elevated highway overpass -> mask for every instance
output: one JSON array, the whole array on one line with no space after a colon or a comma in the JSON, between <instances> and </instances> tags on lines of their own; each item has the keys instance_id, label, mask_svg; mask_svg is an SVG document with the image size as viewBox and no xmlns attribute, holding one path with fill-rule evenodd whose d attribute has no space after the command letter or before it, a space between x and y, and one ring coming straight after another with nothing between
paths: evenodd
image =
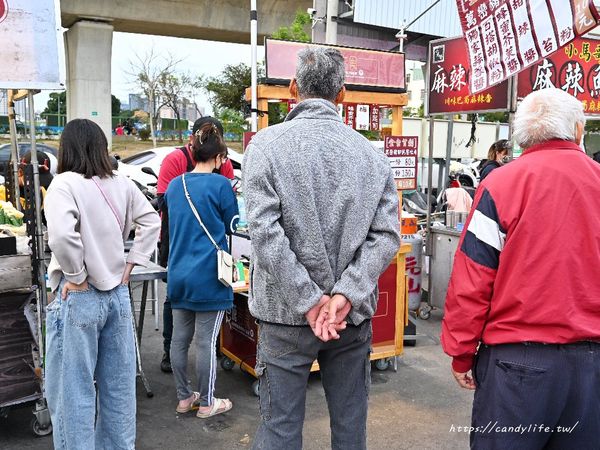
<instances>
[{"instance_id":1,"label":"elevated highway overpass","mask_svg":"<svg viewBox=\"0 0 600 450\"><path fill-rule=\"evenodd\" d=\"M138 2L123 0L61 0L61 24L69 30L65 33L67 88L67 104L68 118L90 118L100 125L110 141L111 131L111 70L112 36L113 31L169 36L238 43L250 43L249 29L250 0L145 0ZM290 25L297 10L305 10L313 4L312 0L258 0L258 26L259 42L282 26Z\"/></svg>"}]
</instances>

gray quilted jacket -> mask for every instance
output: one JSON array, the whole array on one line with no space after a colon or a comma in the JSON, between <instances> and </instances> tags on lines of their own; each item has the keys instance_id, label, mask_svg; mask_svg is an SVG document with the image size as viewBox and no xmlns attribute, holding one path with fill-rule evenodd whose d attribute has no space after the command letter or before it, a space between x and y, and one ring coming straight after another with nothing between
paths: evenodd
<instances>
[{"instance_id":1,"label":"gray quilted jacket","mask_svg":"<svg viewBox=\"0 0 600 450\"><path fill-rule=\"evenodd\" d=\"M243 163L243 184L252 249L250 312L259 320L290 325L306 325L304 314L319 301L323 294L343 294L353 303L349 321L356 325L373 316L378 300L377 282L380 275L388 266L399 248L398 200L390 165L386 157L363 137L343 123L334 104L323 99L310 99L299 103L281 124L269 127L256 134L246 151Z\"/></svg>"}]
</instances>

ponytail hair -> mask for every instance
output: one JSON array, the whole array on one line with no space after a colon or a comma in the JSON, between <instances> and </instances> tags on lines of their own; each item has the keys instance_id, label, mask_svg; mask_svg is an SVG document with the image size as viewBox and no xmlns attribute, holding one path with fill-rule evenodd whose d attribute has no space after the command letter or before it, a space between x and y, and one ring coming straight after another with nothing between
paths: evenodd
<instances>
[{"instance_id":1,"label":"ponytail hair","mask_svg":"<svg viewBox=\"0 0 600 450\"><path fill-rule=\"evenodd\" d=\"M206 162L220 155L227 155L227 149L220 131L214 123L210 122L205 124L194 133L194 138L192 144L193 156L195 161L200 162Z\"/></svg>"},{"instance_id":2,"label":"ponytail hair","mask_svg":"<svg viewBox=\"0 0 600 450\"><path fill-rule=\"evenodd\" d=\"M489 148L487 159L491 161L496 160L498 153L507 152L511 147L511 142L505 139L501 139L491 145L490 150Z\"/></svg>"}]
</instances>

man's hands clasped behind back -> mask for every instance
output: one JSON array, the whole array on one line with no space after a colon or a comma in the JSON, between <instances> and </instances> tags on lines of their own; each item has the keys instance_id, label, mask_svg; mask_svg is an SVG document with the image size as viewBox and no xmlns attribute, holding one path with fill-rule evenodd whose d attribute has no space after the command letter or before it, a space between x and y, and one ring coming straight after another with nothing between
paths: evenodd
<instances>
[{"instance_id":1,"label":"man's hands clasped behind back","mask_svg":"<svg viewBox=\"0 0 600 450\"><path fill-rule=\"evenodd\" d=\"M340 294L336 294L332 296L323 295L318 303L306 313L305 317L314 333L318 338L325 342L334 339L340 339L338 332L345 329L347 324L346 318L352 306L349 300L344 296Z\"/></svg>"}]
</instances>

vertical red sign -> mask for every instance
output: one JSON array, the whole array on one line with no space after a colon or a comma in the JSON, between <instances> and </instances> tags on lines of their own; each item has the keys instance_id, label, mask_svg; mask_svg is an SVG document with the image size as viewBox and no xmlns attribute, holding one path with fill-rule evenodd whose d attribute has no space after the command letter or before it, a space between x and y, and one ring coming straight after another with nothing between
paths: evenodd
<instances>
[{"instance_id":1,"label":"vertical red sign","mask_svg":"<svg viewBox=\"0 0 600 450\"><path fill-rule=\"evenodd\" d=\"M355 104L346 104L345 107L345 123L349 126L354 129L355 128L356 116L356 111L357 105Z\"/></svg>"},{"instance_id":2,"label":"vertical red sign","mask_svg":"<svg viewBox=\"0 0 600 450\"><path fill-rule=\"evenodd\" d=\"M9 8L8 5L8 0L0 0L0 22L2 22L6 17L8 13Z\"/></svg>"},{"instance_id":3,"label":"vertical red sign","mask_svg":"<svg viewBox=\"0 0 600 450\"><path fill-rule=\"evenodd\" d=\"M579 37L563 48L521 72L518 77L518 83L517 96L522 98L534 91L547 88L559 88L570 94L582 102L586 115L595 115L600 114L600 40Z\"/></svg>"},{"instance_id":4,"label":"vertical red sign","mask_svg":"<svg viewBox=\"0 0 600 450\"><path fill-rule=\"evenodd\" d=\"M256 133L257 132L253 132L249 131L251 132L244 132L243 135L243 151L245 151L252 138Z\"/></svg>"},{"instance_id":5,"label":"vertical red sign","mask_svg":"<svg viewBox=\"0 0 600 450\"><path fill-rule=\"evenodd\" d=\"M380 110L378 105L371 105L370 108L370 130L374 131L378 131L380 128Z\"/></svg>"}]
</instances>

